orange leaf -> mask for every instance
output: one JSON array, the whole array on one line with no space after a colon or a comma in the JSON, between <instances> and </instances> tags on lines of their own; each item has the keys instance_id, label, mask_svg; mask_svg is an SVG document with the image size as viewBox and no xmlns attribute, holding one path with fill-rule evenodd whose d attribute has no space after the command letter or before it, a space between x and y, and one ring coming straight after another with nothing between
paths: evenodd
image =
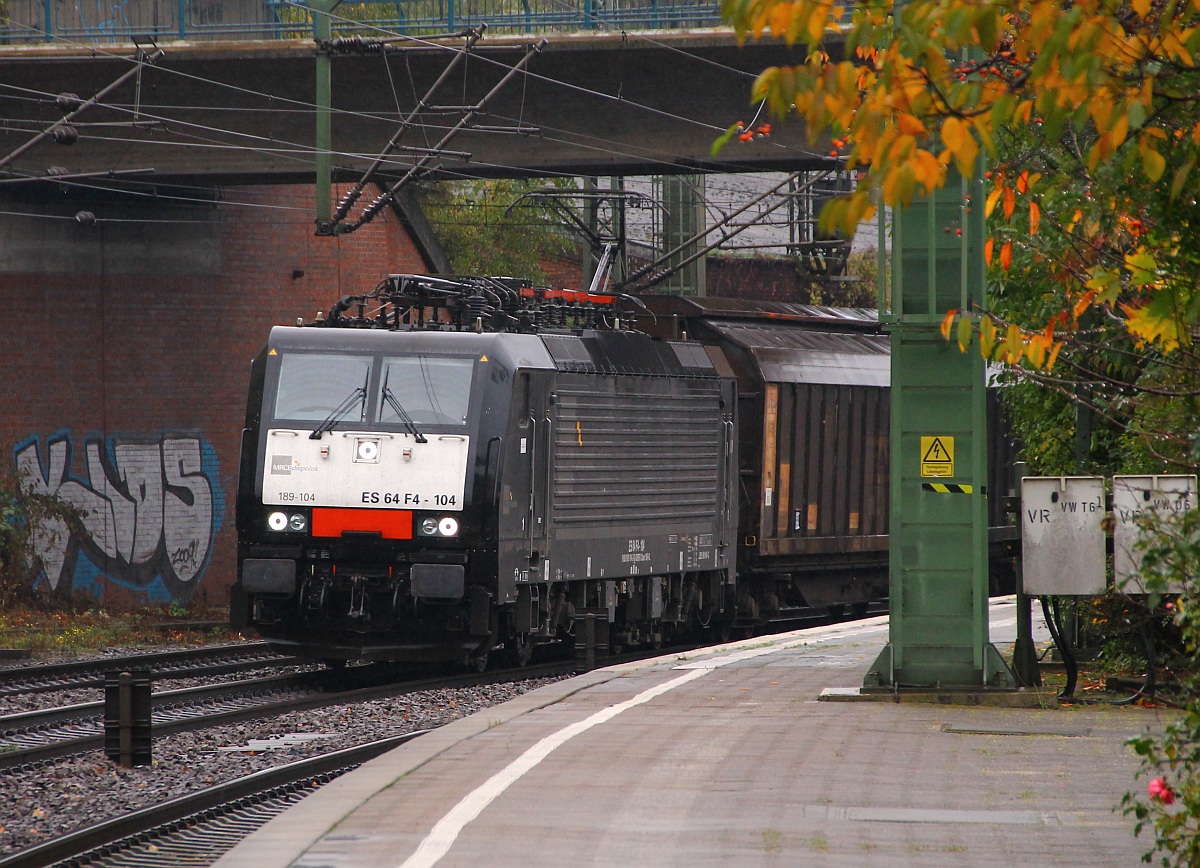
<instances>
[{"instance_id":1,"label":"orange leaf","mask_svg":"<svg viewBox=\"0 0 1200 868\"><path fill-rule=\"evenodd\" d=\"M1004 215L1006 220L1010 220L1015 207L1015 194L1012 188L1005 187L1003 197L1003 207Z\"/></svg>"},{"instance_id":2,"label":"orange leaf","mask_svg":"<svg viewBox=\"0 0 1200 868\"><path fill-rule=\"evenodd\" d=\"M1008 271L1011 265L1012 259L1012 242L1008 241L1002 246L1000 254L1000 261L1002 268L1006 271Z\"/></svg>"},{"instance_id":3,"label":"orange leaf","mask_svg":"<svg viewBox=\"0 0 1200 868\"><path fill-rule=\"evenodd\" d=\"M949 341L953 322L958 313L957 309L951 309L945 315L941 324L940 329L943 339Z\"/></svg>"},{"instance_id":4,"label":"orange leaf","mask_svg":"<svg viewBox=\"0 0 1200 868\"><path fill-rule=\"evenodd\" d=\"M1045 369L1048 371L1052 369L1058 356L1059 352L1063 345L1061 341L1054 343L1051 348L1046 362Z\"/></svg>"},{"instance_id":5,"label":"orange leaf","mask_svg":"<svg viewBox=\"0 0 1200 868\"><path fill-rule=\"evenodd\" d=\"M1026 170L1021 173L1018 177L1016 186L1018 191L1023 194L1028 193L1028 186L1029 172Z\"/></svg>"},{"instance_id":6,"label":"orange leaf","mask_svg":"<svg viewBox=\"0 0 1200 868\"><path fill-rule=\"evenodd\" d=\"M1036 235L1038 231L1040 223L1040 208L1036 202L1030 201L1029 208L1030 235Z\"/></svg>"},{"instance_id":7,"label":"orange leaf","mask_svg":"<svg viewBox=\"0 0 1200 868\"><path fill-rule=\"evenodd\" d=\"M992 261L994 242L994 238L989 237L986 242L984 250L985 256L985 261L988 266L992 265Z\"/></svg>"},{"instance_id":8,"label":"orange leaf","mask_svg":"<svg viewBox=\"0 0 1200 868\"><path fill-rule=\"evenodd\" d=\"M926 128L922 121L913 115L908 113L898 113L896 119L896 125L900 132L906 135L920 135L926 133Z\"/></svg>"}]
</instances>

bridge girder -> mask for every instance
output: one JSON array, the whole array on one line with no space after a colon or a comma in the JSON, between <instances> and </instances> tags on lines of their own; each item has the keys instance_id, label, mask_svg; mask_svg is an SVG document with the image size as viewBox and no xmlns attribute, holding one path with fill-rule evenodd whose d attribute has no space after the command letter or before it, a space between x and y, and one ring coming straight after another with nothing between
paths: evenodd
<instances>
[{"instance_id":1,"label":"bridge girder","mask_svg":"<svg viewBox=\"0 0 1200 868\"><path fill-rule=\"evenodd\" d=\"M770 41L738 47L729 31L666 31L648 35L557 34L531 63L532 76L515 81L490 102L475 128L464 131L448 147L469 157L445 155L431 177L530 177L564 175L637 175L718 172L796 171L832 164L827 143L809 146L800 120L775 125L770 136L747 143L732 141L717 158L709 154L714 139L730 124L755 118L749 99L754 76L766 66L802 62L803 53ZM314 176L315 47L311 41L164 44L165 56L80 118L78 142L67 147L47 140L24 152L12 168L37 176L58 165L73 173L154 169L149 179L162 183L311 183ZM335 179L356 179L447 65L449 53L437 47L417 46L386 54L339 54L332 62L333 143ZM0 49L0 116L9 120L0 134L0 157L63 116L52 95L71 91L85 100L127 70L134 48L106 45L104 52L59 46ZM439 107L474 103L496 83L530 40L489 36L435 97ZM437 140L459 117L452 111L424 112L425 126L404 138L405 146L424 147ZM381 178L400 177L416 158L411 153L397 155ZM527 134L494 131L488 127L525 127Z\"/></svg>"}]
</instances>

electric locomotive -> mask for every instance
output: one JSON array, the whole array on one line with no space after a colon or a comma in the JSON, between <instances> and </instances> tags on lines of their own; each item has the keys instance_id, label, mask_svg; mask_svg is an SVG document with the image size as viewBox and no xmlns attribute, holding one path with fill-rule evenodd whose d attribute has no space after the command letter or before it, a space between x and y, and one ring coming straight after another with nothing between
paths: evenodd
<instances>
[{"instance_id":1,"label":"electric locomotive","mask_svg":"<svg viewBox=\"0 0 1200 868\"><path fill-rule=\"evenodd\" d=\"M570 637L578 613L596 610L615 626L614 643L657 643L673 631L730 618L737 603L735 576L737 541L737 385L719 351L688 340L658 340L622 328L621 308L633 298L540 288L512 279L392 275L367 296L343 298L313 324L274 328L252 367L237 500L239 578L233 589L233 618L253 626L278 649L326 661L466 659L481 667L494 649L523 664L535 643Z\"/></svg>"}]
</instances>

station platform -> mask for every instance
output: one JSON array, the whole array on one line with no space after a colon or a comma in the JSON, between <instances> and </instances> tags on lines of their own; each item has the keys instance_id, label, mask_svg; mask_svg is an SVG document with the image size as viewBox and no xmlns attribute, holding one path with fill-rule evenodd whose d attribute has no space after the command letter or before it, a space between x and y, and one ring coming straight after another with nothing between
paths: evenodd
<instances>
[{"instance_id":1,"label":"station platform","mask_svg":"<svg viewBox=\"0 0 1200 868\"><path fill-rule=\"evenodd\" d=\"M821 701L825 688L856 688L887 639L887 618L882 617L756 639L597 670L554 684L448 725L336 779L264 826L216 863L221 868L431 866L875 866L1134 866L1150 846L1117 807L1124 792L1143 787L1125 739L1166 723L1169 712L1131 707L1060 705L1047 692L1044 709L882 701ZM992 602L992 641L999 646L1013 641L1016 605L1011 597Z\"/></svg>"}]
</instances>

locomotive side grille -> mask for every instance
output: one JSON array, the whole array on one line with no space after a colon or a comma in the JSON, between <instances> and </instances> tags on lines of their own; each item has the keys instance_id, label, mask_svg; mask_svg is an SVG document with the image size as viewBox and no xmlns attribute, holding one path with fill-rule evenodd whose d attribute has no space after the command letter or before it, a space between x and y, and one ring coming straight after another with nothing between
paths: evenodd
<instances>
[{"instance_id":1,"label":"locomotive side grille","mask_svg":"<svg viewBox=\"0 0 1200 868\"><path fill-rule=\"evenodd\" d=\"M556 521L564 524L598 522L617 515L625 522L713 519L719 507L719 470L722 460L721 414L715 390L672 392L615 392L603 393L560 390L558 419L555 431L553 505Z\"/></svg>"}]
</instances>

